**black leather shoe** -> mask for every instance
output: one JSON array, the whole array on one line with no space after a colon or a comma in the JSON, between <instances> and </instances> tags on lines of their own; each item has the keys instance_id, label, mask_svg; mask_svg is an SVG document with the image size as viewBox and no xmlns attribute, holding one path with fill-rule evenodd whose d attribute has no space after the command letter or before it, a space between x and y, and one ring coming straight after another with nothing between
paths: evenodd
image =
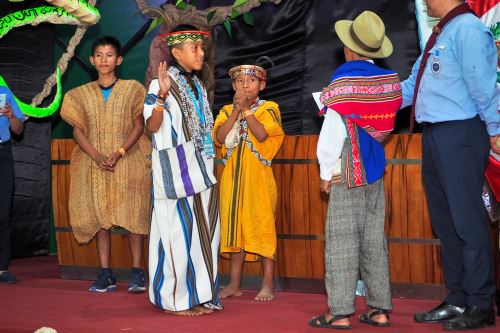
<instances>
[{"instance_id":1,"label":"black leather shoe","mask_svg":"<svg viewBox=\"0 0 500 333\"><path fill-rule=\"evenodd\" d=\"M426 323L436 323L446 321L454 318L463 314L465 310L465 307L461 307L448 304L444 302L427 312L416 313L414 316L415 322Z\"/></svg>"},{"instance_id":2,"label":"black leather shoe","mask_svg":"<svg viewBox=\"0 0 500 333\"><path fill-rule=\"evenodd\" d=\"M487 310L481 309L475 306L468 306L466 310L463 314L448 321L443 323L443 328L446 330L464 330L484 328L484 327L491 326L495 324L495 314L493 309Z\"/></svg>"}]
</instances>

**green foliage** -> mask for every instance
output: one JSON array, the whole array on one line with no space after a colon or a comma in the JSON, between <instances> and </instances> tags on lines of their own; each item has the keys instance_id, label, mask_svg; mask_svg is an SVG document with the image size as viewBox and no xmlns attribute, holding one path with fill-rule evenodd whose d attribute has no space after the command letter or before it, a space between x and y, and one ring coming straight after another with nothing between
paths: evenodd
<instances>
[{"instance_id":1,"label":"green foliage","mask_svg":"<svg viewBox=\"0 0 500 333\"><path fill-rule=\"evenodd\" d=\"M234 7L238 7L245 4L245 2L246 4L248 0L236 0L233 5L233 9Z\"/></svg>"},{"instance_id":2,"label":"green foliage","mask_svg":"<svg viewBox=\"0 0 500 333\"><path fill-rule=\"evenodd\" d=\"M249 0L235 0L232 6L232 9L230 14L223 23L226 31L231 38L232 36L231 21L237 18L242 15L239 11L238 8L246 4ZM182 10L186 9L188 5L196 6L196 0L176 0L175 5L178 9ZM255 21L253 16L249 13L243 13L243 19L246 24L253 26ZM161 22L159 20L155 19L152 23L147 32L148 33L159 25L163 23L163 19ZM215 15L217 11L211 11L207 16L208 25ZM267 0L260 0L260 2L267 2Z\"/></svg>"},{"instance_id":3,"label":"green foliage","mask_svg":"<svg viewBox=\"0 0 500 333\"><path fill-rule=\"evenodd\" d=\"M241 14L237 11L238 10L233 7L231 11L231 16L230 14L231 19L234 19L238 17Z\"/></svg>"},{"instance_id":4,"label":"green foliage","mask_svg":"<svg viewBox=\"0 0 500 333\"><path fill-rule=\"evenodd\" d=\"M250 13L246 13L244 14L243 15L243 19L245 23L251 26L254 26L254 18L252 14Z\"/></svg>"},{"instance_id":5,"label":"green foliage","mask_svg":"<svg viewBox=\"0 0 500 333\"><path fill-rule=\"evenodd\" d=\"M216 13L215 9L214 11L209 12L207 16L207 23L211 23L210 22L213 18Z\"/></svg>"},{"instance_id":6,"label":"green foliage","mask_svg":"<svg viewBox=\"0 0 500 333\"><path fill-rule=\"evenodd\" d=\"M153 19L148 29L145 34L147 34L146 35L152 31L157 27L163 24L164 22L164 18L162 17L157 17Z\"/></svg>"},{"instance_id":7,"label":"green foliage","mask_svg":"<svg viewBox=\"0 0 500 333\"><path fill-rule=\"evenodd\" d=\"M223 23L224 26L226 30L230 37L232 37L231 25L229 19L226 19Z\"/></svg>"},{"instance_id":8,"label":"green foliage","mask_svg":"<svg viewBox=\"0 0 500 333\"><path fill-rule=\"evenodd\" d=\"M187 7L187 3L183 0L177 0L175 5L178 9L183 10L185 10Z\"/></svg>"}]
</instances>

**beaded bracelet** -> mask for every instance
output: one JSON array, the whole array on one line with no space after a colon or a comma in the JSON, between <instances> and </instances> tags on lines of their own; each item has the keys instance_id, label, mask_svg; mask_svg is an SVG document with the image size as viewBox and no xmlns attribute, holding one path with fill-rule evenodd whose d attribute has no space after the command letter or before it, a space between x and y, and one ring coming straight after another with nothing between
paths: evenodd
<instances>
[{"instance_id":1,"label":"beaded bracelet","mask_svg":"<svg viewBox=\"0 0 500 333\"><path fill-rule=\"evenodd\" d=\"M165 99L169 94L168 90L165 95L161 95L160 92L160 90L157 95L158 98L164 101Z\"/></svg>"}]
</instances>

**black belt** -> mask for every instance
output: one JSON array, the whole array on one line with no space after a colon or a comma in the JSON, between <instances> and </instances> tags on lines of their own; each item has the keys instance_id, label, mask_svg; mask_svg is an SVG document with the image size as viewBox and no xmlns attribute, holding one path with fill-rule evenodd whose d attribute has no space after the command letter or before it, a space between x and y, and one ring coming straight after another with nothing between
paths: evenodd
<instances>
[{"instance_id":1,"label":"black belt","mask_svg":"<svg viewBox=\"0 0 500 333\"><path fill-rule=\"evenodd\" d=\"M434 122L436 123L428 122L424 122L420 123L420 126L424 128L430 127L443 124L449 123L451 121L445 121L441 122Z\"/></svg>"},{"instance_id":2,"label":"black belt","mask_svg":"<svg viewBox=\"0 0 500 333\"><path fill-rule=\"evenodd\" d=\"M460 120L453 120L438 122L433 122L435 123L429 122L422 122L418 124L423 127L431 127L433 126L447 124L453 122L469 121L474 120L477 118L480 119L479 115L474 116L476 117Z\"/></svg>"}]
</instances>

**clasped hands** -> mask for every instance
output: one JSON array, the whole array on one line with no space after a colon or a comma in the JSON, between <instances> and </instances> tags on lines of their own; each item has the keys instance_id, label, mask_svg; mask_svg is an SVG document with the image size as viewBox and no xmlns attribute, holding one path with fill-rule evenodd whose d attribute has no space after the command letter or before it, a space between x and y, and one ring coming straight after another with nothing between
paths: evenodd
<instances>
[{"instance_id":1,"label":"clasped hands","mask_svg":"<svg viewBox=\"0 0 500 333\"><path fill-rule=\"evenodd\" d=\"M242 115L243 118L243 112L251 109L251 103L246 94L242 91L236 91L233 100L234 111Z\"/></svg>"},{"instance_id":2,"label":"clasped hands","mask_svg":"<svg viewBox=\"0 0 500 333\"><path fill-rule=\"evenodd\" d=\"M122 156L120 152L117 151L112 153L107 157L101 154L98 155L94 160L98 167L102 170L107 171L114 172L114 169L118 161Z\"/></svg>"}]
</instances>

